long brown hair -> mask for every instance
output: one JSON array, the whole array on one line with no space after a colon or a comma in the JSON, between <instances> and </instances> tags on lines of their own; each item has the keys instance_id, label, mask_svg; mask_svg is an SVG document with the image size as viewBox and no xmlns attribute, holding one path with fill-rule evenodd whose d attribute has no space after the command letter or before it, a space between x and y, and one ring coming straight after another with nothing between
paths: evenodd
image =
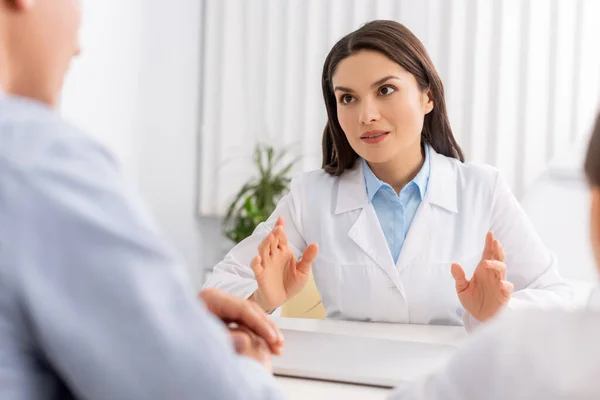
<instances>
[{"instance_id":1,"label":"long brown hair","mask_svg":"<svg viewBox=\"0 0 600 400\"><path fill-rule=\"evenodd\" d=\"M351 55L362 50L370 50L379 52L398 64L415 76L421 90L428 92L434 104L433 110L425 115L421 139L423 143L428 143L437 153L464 161L464 156L453 135L447 115L443 85L423 45L413 33L403 25L394 21L377 20L370 22L344 37L333 46L325 61L322 74L322 90L328 116L328 121L325 127L322 140L323 157L322 168L331 175L338 176L354 165L359 156L351 147L338 121L336 99L332 84L332 78L340 62Z\"/></svg>"},{"instance_id":2,"label":"long brown hair","mask_svg":"<svg viewBox=\"0 0 600 400\"><path fill-rule=\"evenodd\" d=\"M591 186L600 188L600 112L597 117L595 125L589 144L584 168L587 179Z\"/></svg>"}]
</instances>

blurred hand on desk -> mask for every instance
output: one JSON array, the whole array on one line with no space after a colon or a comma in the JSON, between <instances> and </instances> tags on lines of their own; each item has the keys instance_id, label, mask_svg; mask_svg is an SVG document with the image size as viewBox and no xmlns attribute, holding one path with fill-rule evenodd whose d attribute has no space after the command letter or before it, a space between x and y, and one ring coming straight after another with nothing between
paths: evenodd
<instances>
[{"instance_id":1,"label":"blurred hand on desk","mask_svg":"<svg viewBox=\"0 0 600 400\"><path fill-rule=\"evenodd\" d=\"M268 372L272 374L271 350L266 341L261 337L257 335L246 327L237 325L239 326L229 327L237 354L249 357L254 359L263 365Z\"/></svg>"},{"instance_id":2,"label":"blurred hand on desk","mask_svg":"<svg viewBox=\"0 0 600 400\"><path fill-rule=\"evenodd\" d=\"M217 289L206 289L199 293L199 298L203 300L209 311L228 325L234 322L235 326L230 328L237 354L253 357L271 371L270 353L280 355L283 347L283 337L277 326L263 311L259 305L251 301L227 294Z\"/></svg>"}]
</instances>

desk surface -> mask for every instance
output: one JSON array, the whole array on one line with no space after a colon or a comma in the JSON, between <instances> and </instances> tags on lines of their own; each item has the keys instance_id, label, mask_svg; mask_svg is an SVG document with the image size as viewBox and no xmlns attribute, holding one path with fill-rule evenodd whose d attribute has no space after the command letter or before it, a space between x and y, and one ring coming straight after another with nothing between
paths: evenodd
<instances>
[{"instance_id":1,"label":"desk surface","mask_svg":"<svg viewBox=\"0 0 600 400\"><path fill-rule=\"evenodd\" d=\"M277 376L276 380L283 392L286 400L304 400L308 399L315 400L329 400L334 399L357 400L385 400L392 390L381 388L364 386L304 379L284 377Z\"/></svg>"},{"instance_id":2,"label":"desk surface","mask_svg":"<svg viewBox=\"0 0 600 400\"><path fill-rule=\"evenodd\" d=\"M357 336L404 340L419 342L456 345L468 336L463 327L394 324L345 321L302 319L292 318L273 317L273 319L280 328L285 329L327 333L345 334ZM323 399L342 398L351 400L356 399L385 399L391 390L379 388L355 385L285 377L276 377L287 399Z\"/></svg>"}]
</instances>

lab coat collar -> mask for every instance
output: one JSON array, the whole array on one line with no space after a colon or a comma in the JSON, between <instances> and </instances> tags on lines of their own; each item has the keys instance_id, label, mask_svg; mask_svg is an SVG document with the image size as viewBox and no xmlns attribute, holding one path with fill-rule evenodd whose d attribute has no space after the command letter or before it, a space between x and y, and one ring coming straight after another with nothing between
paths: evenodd
<instances>
[{"instance_id":1,"label":"lab coat collar","mask_svg":"<svg viewBox=\"0 0 600 400\"><path fill-rule=\"evenodd\" d=\"M362 208L367 205L369 201L366 189L363 170L363 164L359 158L351 169L347 169L339 178L339 183L336 206L335 210L335 214L339 214Z\"/></svg>"},{"instance_id":2,"label":"lab coat collar","mask_svg":"<svg viewBox=\"0 0 600 400\"><path fill-rule=\"evenodd\" d=\"M431 203L454 213L458 213L458 192L457 188L458 184L458 169L454 159L445 156L438 153L431 147L431 169L428 188L425 199Z\"/></svg>"},{"instance_id":3,"label":"lab coat collar","mask_svg":"<svg viewBox=\"0 0 600 400\"><path fill-rule=\"evenodd\" d=\"M423 201L428 202L454 213L458 213L457 186L457 169L453 160L443 155L438 154L434 149L430 147L430 173L427 191ZM359 159L352 168L347 170L340 176L335 213L338 214L362 208L369 203L363 171L363 164Z\"/></svg>"}]
</instances>

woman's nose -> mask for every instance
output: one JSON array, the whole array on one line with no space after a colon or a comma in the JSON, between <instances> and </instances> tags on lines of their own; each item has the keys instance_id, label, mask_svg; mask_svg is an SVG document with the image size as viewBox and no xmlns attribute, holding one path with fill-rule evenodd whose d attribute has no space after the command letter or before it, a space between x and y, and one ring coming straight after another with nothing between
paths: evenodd
<instances>
[{"instance_id":1,"label":"woman's nose","mask_svg":"<svg viewBox=\"0 0 600 400\"><path fill-rule=\"evenodd\" d=\"M367 99L367 100L363 101L362 106L360 111L359 122L363 124L368 125L379 120L380 119L380 115L375 101Z\"/></svg>"}]
</instances>

